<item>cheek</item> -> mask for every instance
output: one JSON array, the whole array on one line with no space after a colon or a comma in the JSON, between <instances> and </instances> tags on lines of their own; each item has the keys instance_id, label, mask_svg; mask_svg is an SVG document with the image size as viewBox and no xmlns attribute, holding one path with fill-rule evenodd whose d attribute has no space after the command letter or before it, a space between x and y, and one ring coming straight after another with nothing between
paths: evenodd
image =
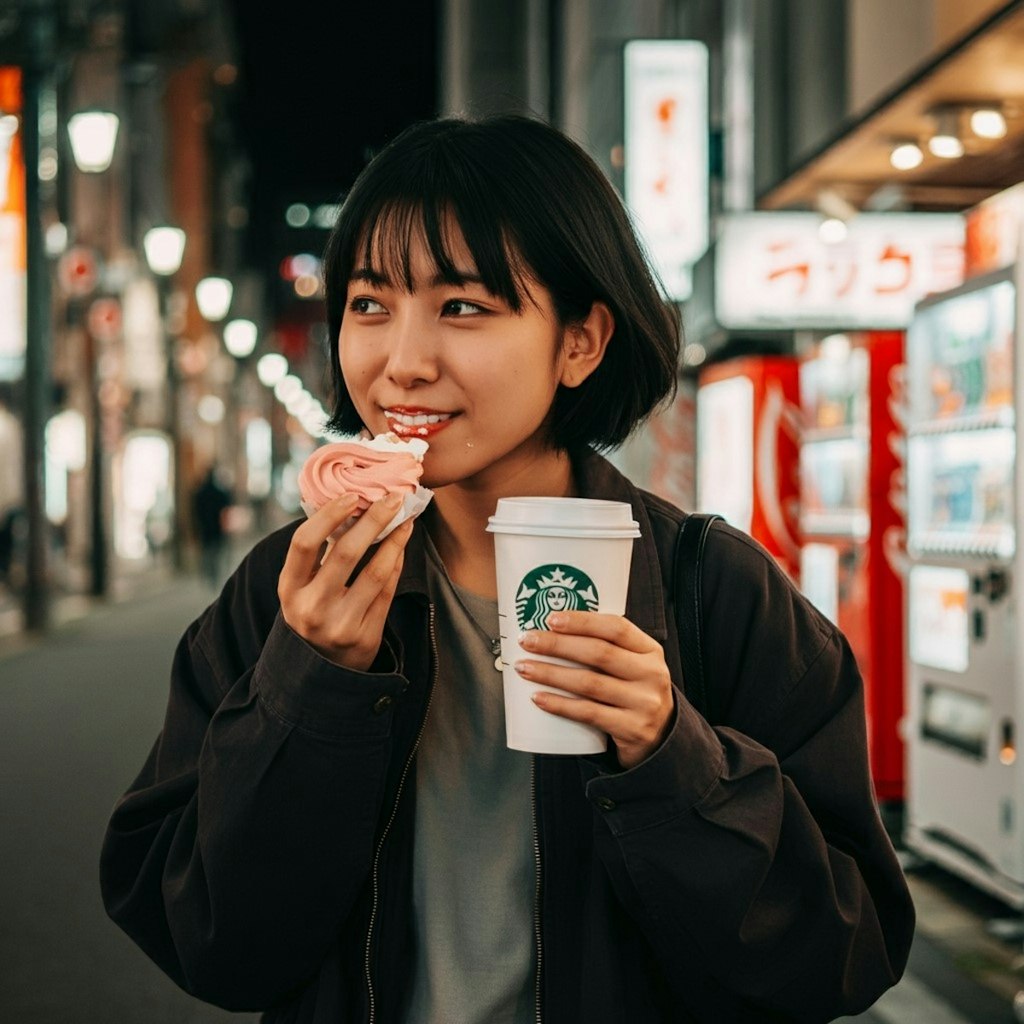
<instances>
[{"instance_id":1,"label":"cheek","mask_svg":"<svg viewBox=\"0 0 1024 1024\"><path fill-rule=\"evenodd\" d=\"M339 339L338 354L339 363L346 382L361 381L365 380L373 371L372 350L365 345L361 345L343 333Z\"/></svg>"}]
</instances>

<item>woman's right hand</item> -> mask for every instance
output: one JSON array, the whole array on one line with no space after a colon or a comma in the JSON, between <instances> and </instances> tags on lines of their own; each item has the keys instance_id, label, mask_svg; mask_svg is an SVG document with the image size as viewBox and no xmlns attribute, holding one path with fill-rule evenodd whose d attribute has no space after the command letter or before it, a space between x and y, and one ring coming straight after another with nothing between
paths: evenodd
<instances>
[{"instance_id":1,"label":"woman's right hand","mask_svg":"<svg viewBox=\"0 0 1024 1024\"><path fill-rule=\"evenodd\" d=\"M376 536L394 517L401 504L401 495L391 494L372 505L332 546L321 563L321 552L330 535L356 510L357 498L347 493L327 503L295 530L279 577L278 594L285 623L325 658L340 666L365 672L374 661L381 643L385 620L396 589L412 527L411 519L394 530L384 541L349 586L351 575Z\"/></svg>"}]
</instances>

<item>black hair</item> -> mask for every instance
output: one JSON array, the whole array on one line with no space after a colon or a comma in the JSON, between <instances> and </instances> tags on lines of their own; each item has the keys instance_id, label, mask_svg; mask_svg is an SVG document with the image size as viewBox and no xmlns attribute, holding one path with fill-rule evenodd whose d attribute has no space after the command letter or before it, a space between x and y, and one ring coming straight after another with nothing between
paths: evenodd
<instances>
[{"instance_id":1,"label":"black hair","mask_svg":"<svg viewBox=\"0 0 1024 1024\"><path fill-rule=\"evenodd\" d=\"M339 363L338 342L349 280L357 261L412 289L409 253L413 231L421 232L440 276L454 284L461 283L444 227L453 220L459 226L484 286L518 312L528 298L527 275L550 291L561 327L583 322L596 300L608 304L616 326L601 364L578 388L559 387L554 401L549 440L554 447L569 451L614 448L676 388L680 335L678 311L662 299L618 195L594 161L579 146L545 122L516 115L502 115L479 121L447 119L413 124L386 146L359 175L344 203L326 247L323 266L328 322L328 357L335 403L329 429L352 434L364 427L349 396Z\"/></svg>"}]
</instances>

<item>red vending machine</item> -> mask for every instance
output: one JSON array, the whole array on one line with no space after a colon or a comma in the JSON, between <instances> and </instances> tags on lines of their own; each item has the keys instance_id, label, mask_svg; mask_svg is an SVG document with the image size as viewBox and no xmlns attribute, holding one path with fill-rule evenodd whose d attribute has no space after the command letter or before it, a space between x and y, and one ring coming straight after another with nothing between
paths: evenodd
<instances>
[{"instance_id":1,"label":"red vending machine","mask_svg":"<svg viewBox=\"0 0 1024 1024\"><path fill-rule=\"evenodd\" d=\"M769 551L795 582L799 579L800 551L798 527L799 387L799 363L790 356L759 356L738 358L709 366L700 374L697 398L697 510L721 514L729 523L752 536Z\"/></svg>"},{"instance_id":2,"label":"red vending machine","mask_svg":"<svg viewBox=\"0 0 1024 1024\"><path fill-rule=\"evenodd\" d=\"M800 366L800 389L804 426L800 451L801 589L848 638L864 680L868 736L873 781L879 802L901 802L904 795L904 754L901 730L904 702L903 593L904 518L903 513L902 425L896 420L902 401L903 332L889 331L827 337Z\"/></svg>"}]
</instances>

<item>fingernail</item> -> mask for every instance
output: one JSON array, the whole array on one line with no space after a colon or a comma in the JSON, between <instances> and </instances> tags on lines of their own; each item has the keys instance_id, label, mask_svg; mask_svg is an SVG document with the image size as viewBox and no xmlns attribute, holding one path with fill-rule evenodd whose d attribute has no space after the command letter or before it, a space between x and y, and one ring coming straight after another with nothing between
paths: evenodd
<instances>
[{"instance_id":1,"label":"fingernail","mask_svg":"<svg viewBox=\"0 0 1024 1024\"><path fill-rule=\"evenodd\" d=\"M383 501L384 508L391 510L397 510L402 503L403 499L402 493L392 492L387 495Z\"/></svg>"},{"instance_id":2,"label":"fingernail","mask_svg":"<svg viewBox=\"0 0 1024 1024\"><path fill-rule=\"evenodd\" d=\"M529 633L524 633L519 638L519 646L525 649L533 649L537 644L537 638L535 634Z\"/></svg>"},{"instance_id":3,"label":"fingernail","mask_svg":"<svg viewBox=\"0 0 1024 1024\"><path fill-rule=\"evenodd\" d=\"M532 673L532 667L531 663L524 661L515 661L514 666L515 670L521 675L528 676Z\"/></svg>"},{"instance_id":4,"label":"fingernail","mask_svg":"<svg viewBox=\"0 0 1024 1024\"><path fill-rule=\"evenodd\" d=\"M547 625L553 628L559 628L565 624L565 620L564 616L558 613L551 613L547 619Z\"/></svg>"}]
</instances>

